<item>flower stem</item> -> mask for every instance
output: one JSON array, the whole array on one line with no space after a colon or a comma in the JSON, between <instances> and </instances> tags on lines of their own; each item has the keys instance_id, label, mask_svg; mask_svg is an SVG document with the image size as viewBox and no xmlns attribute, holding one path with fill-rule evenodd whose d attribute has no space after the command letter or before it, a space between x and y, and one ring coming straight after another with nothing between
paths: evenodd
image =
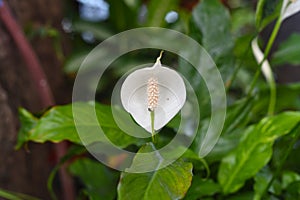
<instances>
[{"instance_id":1,"label":"flower stem","mask_svg":"<svg viewBox=\"0 0 300 200\"><path fill-rule=\"evenodd\" d=\"M152 138L152 142L155 143L155 134L154 123L155 115L154 111L150 111L151 125L151 130Z\"/></svg>"},{"instance_id":2,"label":"flower stem","mask_svg":"<svg viewBox=\"0 0 300 200\"><path fill-rule=\"evenodd\" d=\"M255 85L256 85L258 78L261 73L261 69L263 64L266 60L269 54L275 40L280 28L282 20L280 15L277 20L266 47L264 53L264 57L259 64L259 66L250 85L250 87L248 91L248 95L246 96L251 96ZM270 98L268 110L268 115L273 115L274 113L275 108L276 104L276 84L274 78L272 77L269 84L270 90Z\"/></svg>"}]
</instances>

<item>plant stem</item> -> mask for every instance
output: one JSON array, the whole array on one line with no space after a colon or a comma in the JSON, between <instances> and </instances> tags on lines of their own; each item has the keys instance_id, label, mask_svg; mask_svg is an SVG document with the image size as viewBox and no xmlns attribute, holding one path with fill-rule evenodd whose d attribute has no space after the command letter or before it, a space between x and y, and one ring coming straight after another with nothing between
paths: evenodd
<instances>
[{"instance_id":1,"label":"plant stem","mask_svg":"<svg viewBox=\"0 0 300 200\"><path fill-rule=\"evenodd\" d=\"M19 193L11 192L6 190L0 189L0 197L2 197L9 200L38 200L40 199L31 196Z\"/></svg>"},{"instance_id":2,"label":"plant stem","mask_svg":"<svg viewBox=\"0 0 300 200\"><path fill-rule=\"evenodd\" d=\"M264 63L269 55L271 49L273 45L280 28L282 20L280 15L277 20L273 30L269 39L266 47L264 52L264 56L263 60L259 63L259 66L255 73L254 77L251 83L250 87L248 91L248 96L251 96L254 88L261 73L263 63ZM269 80L270 92L270 99L268 109L268 115L273 115L274 113L275 108L276 104L276 84L274 79L273 77Z\"/></svg>"},{"instance_id":3,"label":"plant stem","mask_svg":"<svg viewBox=\"0 0 300 200\"><path fill-rule=\"evenodd\" d=\"M249 44L243 54L240 62L236 66L232 75L225 86L226 90L227 93L228 91L231 86L233 82L236 78L238 73L242 66L249 51L251 47L251 45ZM252 41L256 36L255 36L250 40Z\"/></svg>"},{"instance_id":4,"label":"plant stem","mask_svg":"<svg viewBox=\"0 0 300 200\"><path fill-rule=\"evenodd\" d=\"M152 142L155 143L155 132L154 125L155 115L154 111L150 111L151 124L151 128Z\"/></svg>"}]
</instances>

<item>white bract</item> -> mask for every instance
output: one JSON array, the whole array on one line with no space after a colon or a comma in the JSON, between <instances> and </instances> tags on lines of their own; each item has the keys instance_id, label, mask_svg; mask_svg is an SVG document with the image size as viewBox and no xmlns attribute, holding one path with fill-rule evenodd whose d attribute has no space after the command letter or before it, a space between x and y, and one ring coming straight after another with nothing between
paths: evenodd
<instances>
[{"instance_id":1,"label":"white bract","mask_svg":"<svg viewBox=\"0 0 300 200\"><path fill-rule=\"evenodd\" d=\"M159 130L169 122L179 111L184 105L186 98L186 90L184 82L182 78L175 70L162 66L160 61L161 55L152 67L148 67L136 70L129 75L125 80L121 88L121 102L126 111L130 113L136 122L146 130L151 133L153 133L151 119L151 111L154 116L154 129Z\"/></svg>"},{"instance_id":2,"label":"white bract","mask_svg":"<svg viewBox=\"0 0 300 200\"><path fill-rule=\"evenodd\" d=\"M284 0L283 3L281 11L281 19L282 21L291 16L299 12L300 10L300 0Z\"/></svg>"}]
</instances>

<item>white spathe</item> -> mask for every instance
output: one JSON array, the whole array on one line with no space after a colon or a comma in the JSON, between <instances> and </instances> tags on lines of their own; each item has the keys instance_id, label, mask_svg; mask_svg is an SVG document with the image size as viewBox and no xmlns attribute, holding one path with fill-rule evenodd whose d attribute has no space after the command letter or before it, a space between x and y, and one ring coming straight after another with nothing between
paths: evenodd
<instances>
[{"instance_id":1,"label":"white spathe","mask_svg":"<svg viewBox=\"0 0 300 200\"><path fill-rule=\"evenodd\" d=\"M284 0L283 3L281 11L281 19L282 21L291 16L299 12L300 10L300 0Z\"/></svg>"},{"instance_id":2,"label":"white spathe","mask_svg":"<svg viewBox=\"0 0 300 200\"><path fill-rule=\"evenodd\" d=\"M183 106L185 102L186 98L186 88L183 80L181 76L174 70L167 67L162 66L159 57L156 62L152 67L148 67L134 71L126 78L121 88L121 101L123 106L127 112L129 112L137 123L150 133L152 133L151 126L151 120L150 113L148 110L148 103L147 86L149 78L154 78L157 80L159 89L158 104L154 111L154 129L157 130L161 129L164 126L176 115Z\"/></svg>"}]
</instances>

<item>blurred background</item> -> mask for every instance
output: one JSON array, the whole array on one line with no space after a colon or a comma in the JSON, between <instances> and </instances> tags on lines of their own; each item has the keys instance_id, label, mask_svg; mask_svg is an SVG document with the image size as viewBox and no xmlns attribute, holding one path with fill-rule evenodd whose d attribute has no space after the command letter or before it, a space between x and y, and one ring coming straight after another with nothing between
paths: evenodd
<instances>
[{"instance_id":1,"label":"blurred background","mask_svg":"<svg viewBox=\"0 0 300 200\"><path fill-rule=\"evenodd\" d=\"M152 26L169 28L189 35L205 46L219 67L225 84L229 82L236 60L242 59L243 54L255 32L255 15L256 1L238 0L220 0L230 15L230 19L215 18L207 19L207 23L212 25L206 29L199 27L192 16L195 8L201 0L58 0L7 0L0 3L1 12L0 27L0 188L26 193L45 199L49 199L46 182L51 170L55 165L57 160L57 154L50 143L42 145L30 143L28 149L14 150L17 134L20 124L18 118L18 107L24 107L32 112L38 113L48 108L40 100L39 94L33 81L33 73L29 71L21 51L22 45L15 39L20 30L22 31L37 57L49 83L56 104L66 104L71 102L72 87L76 72L87 54L99 43L109 37L126 30L139 27ZM131 67L147 62L153 62L160 50L144 50L137 52L132 52L121 57L113 63L105 73L103 84L98 87L97 100L104 103L109 103L113 83ZM276 80L280 83L287 83L299 81L300 68L292 67L299 64L299 59L295 59L293 63L288 63L281 55L273 59L276 69ZM238 98L243 95L256 66L254 58L245 61L243 69L229 91L229 101ZM284 22L272 50L273 53L279 48L278 44L288 39L293 34L300 31L299 21L300 15L298 14ZM184 67L186 64L175 56L166 52L164 63L177 67L184 75L192 77ZM9 22L3 6L18 24L20 29L8 28ZM263 31L261 37L263 41L268 39L273 26L272 22ZM220 24L226 24L224 30L217 30ZM60 181L56 180L57 191L60 187ZM211 16L218 16L218 13L211 13ZM101 62L96 58L92 62ZM248 54L252 57L251 50ZM299 41L299 37L294 39ZM216 40L214 44L211 40Z\"/></svg>"}]
</instances>

